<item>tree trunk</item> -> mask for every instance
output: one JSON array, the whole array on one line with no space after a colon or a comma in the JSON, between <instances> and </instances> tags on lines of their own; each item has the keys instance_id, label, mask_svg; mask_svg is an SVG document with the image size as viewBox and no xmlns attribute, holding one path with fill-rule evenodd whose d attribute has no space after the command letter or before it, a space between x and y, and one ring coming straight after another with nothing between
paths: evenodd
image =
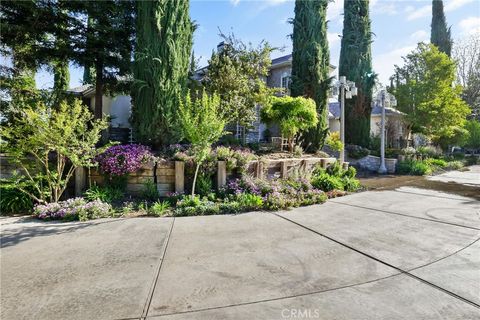
<instances>
[{"instance_id":1,"label":"tree trunk","mask_svg":"<svg viewBox=\"0 0 480 320\"><path fill-rule=\"evenodd\" d=\"M196 170L195 169L194 179L192 184L192 188L191 197L193 200L195 193L195 189L196 181L198 173L200 167L200 163L201 162L197 163Z\"/></svg>"},{"instance_id":2,"label":"tree trunk","mask_svg":"<svg viewBox=\"0 0 480 320\"><path fill-rule=\"evenodd\" d=\"M95 64L96 73L95 94L95 108L94 113L95 119L101 119L103 115L103 65L102 61L97 61L96 66Z\"/></svg>"}]
</instances>

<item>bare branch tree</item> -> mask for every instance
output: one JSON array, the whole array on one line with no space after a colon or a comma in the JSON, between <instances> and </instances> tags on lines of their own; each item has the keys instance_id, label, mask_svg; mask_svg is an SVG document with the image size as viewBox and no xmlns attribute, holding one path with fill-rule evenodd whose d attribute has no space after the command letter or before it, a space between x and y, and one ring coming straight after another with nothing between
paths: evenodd
<instances>
[{"instance_id":1,"label":"bare branch tree","mask_svg":"<svg viewBox=\"0 0 480 320\"><path fill-rule=\"evenodd\" d=\"M472 109L472 118L480 119L480 32L477 32L468 37L455 42L453 50L453 56L457 64L457 81L463 88L462 97Z\"/></svg>"}]
</instances>

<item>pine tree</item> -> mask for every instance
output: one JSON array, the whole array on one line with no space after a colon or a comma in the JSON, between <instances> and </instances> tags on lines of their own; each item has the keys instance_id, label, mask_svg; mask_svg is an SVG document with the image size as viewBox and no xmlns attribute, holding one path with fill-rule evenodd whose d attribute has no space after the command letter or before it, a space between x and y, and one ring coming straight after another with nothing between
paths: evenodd
<instances>
[{"instance_id":1,"label":"pine tree","mask_svg":"<svg viewBox=\"0 0 480 320\"><path fill-rule=\"evenodd\" d=\"M369 0L344 0L344 22L339 65L339 76L346 76L347 80L354 81L358 89L358 96L345 100L345 141L349 143L368 147L370 139L370 121L372 97L372 92L376 76L372 70L371 51L372 34L371 31L371 22L369 18Z\"/></svg>"},{"instance_id":2,"label":"pine tree","mask_svg":"<svg viewBox=\"0 0 480 320\"><path fill-rule=\"evenodd\" d=\"M56 31L55 38L55 50L59 53L59 57L53 61L54 84L53 89L55 93L60 94L68 90L70 78L68 54L69 50L68 45L69 38L68 27L68 11L62 5L66 2L62 0L63 1L58 1L58 7L55 11L57 28L54 30Z\"/></svg>"},{"instance_id":3,"label":"pine tree","mask_svg":"<svg viewBox=\"0 0 480 320\"><path fill-rule=\"evenodd\" d=\"M87 60L84 65L83 68L84 66L82 81L83 84L94 84L95 82L95 71L90 62L90 61ZM87 18L86 40L86 46L89 47L91 46L92 36L93 38L92 31L93 19L90 17Z\"/></svg>"},{"instance_id":4,"label":"pine tree","mask_svg":"<svg viewBox=\"0 0 480 320\"><path fill-rule=\"evenodd\" d=\"M327 109L328 99L328 91L331 80L329 76L330 59L327 35L327 22L326 13L329 0L304 1L302 0L296 0L295 5L295 16L292 22L293 28L292 76L291 95L295 97L300 96L311 98L315 101L319 120L316 127L307 132L305 139L305 146L309 149L315 151L322 147L328 131Z\"/></svg>"},{"instance_id":5,"label":"pine tree","mask_svg":"<svg viewBox=\"0 0 480 320\"><path fill-rule=\"evenodd\" d=\"M442 0L432 0L432 12L431 35L431 43L438 47L440 51L446 53L450 58L451 54L452 45L451 32L451 28L447 27L446 17L445 17Z\"/></svg>"},{"instance_id":6,"label":"pine tree","mask_svg":"<svg viewBox=\"0 0 480 320\"><path fill-rule=\"evenodd\" d=\"M88 70L94 69L94 81L87 79L86 83L95 83L95 108L94 113L96 118L102 118L103 98L106 92L121 92L125 90L123 79L128 78L131 72L131 55L133 50L134 36L134 23L135 13L133 0L105 0L101 1L68 1L67 8L76 19L77 26L74 33L70 39L70 45L73 49L71 54L74 61ZM85 27L84 25L85 15L89 18Z\"/></svg>"},{"instance_id":7,"label":"pine tree","mask_svg":"<svg viewBox=\"0 0 480 320\"><path fill-rule=\"evenodd\" d=\"M137 37L134 68L134 81L132 89L133 109L133 125L135 139L140 142L158 147L177 142L180 133L177 119L179 99L186 94L186 90L192 43L193 25L189 15L189 0L157 0L155 1L143 1L137 2Z\"/></svg>"}]
</instances>

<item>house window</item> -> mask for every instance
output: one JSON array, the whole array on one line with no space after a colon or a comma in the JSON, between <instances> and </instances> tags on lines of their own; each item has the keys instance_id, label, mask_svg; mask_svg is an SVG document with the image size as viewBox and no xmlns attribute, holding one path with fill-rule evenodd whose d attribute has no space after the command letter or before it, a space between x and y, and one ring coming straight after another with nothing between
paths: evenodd
<instances>
[{"instance_id":1,"label":"house window","mask_svg":"<svg viewBox=\"0 0 480 320\"><path fill-rule=\"evenodd\" d=\"M287 90L288 90L290 86L291 78L289 75L283 75L281 79L281 87L286 89Z\"/></svg>"}]
</instances>

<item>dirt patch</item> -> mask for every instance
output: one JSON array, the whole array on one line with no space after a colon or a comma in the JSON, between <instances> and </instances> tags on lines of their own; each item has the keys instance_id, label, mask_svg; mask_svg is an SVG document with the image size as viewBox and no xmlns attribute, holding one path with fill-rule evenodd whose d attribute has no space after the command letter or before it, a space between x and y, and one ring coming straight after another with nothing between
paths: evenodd
<instances>
[{"instance_id":1,"label":"dirt patch","mask_svg":"<svg viewBox=\"0 0 480 320\"><path fill-rule=\"evenodd\" d=\"M465 185L453 182L445 182L428 180L425 176L401 176L389 175L385 176L375 175L371 176L359 177L361 184L369 190L393 190L403 186L415 187L419 188L432 190L476 199L480 201L480 188L473 186Z\"/></svg>"}]
</instances>

